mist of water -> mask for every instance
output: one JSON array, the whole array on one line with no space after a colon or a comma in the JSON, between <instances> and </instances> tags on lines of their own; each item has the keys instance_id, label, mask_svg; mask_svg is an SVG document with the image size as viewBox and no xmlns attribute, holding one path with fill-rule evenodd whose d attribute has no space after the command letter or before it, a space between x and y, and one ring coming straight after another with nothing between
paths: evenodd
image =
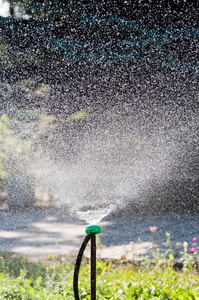
<instances>
[{"instance_id":1,"label":"mist of water","mask_svg":"<svg viewBox=\"0 0 199 300\"><path fill-rule=\"evenodd\" d=\"M176 108L167 107L166 109L156 107L145 109L127 107L122 112L114 109L105 111L100 115L92 112L88 113L80 123L80 129L76 128L78 139L74 136L74 140L68 139L67 132L59 135L57 141L59 145L59 150L55 155L59 161L55 166L55 175L54 179L57 183L57 187L59 191L59 198L63 206L69 210L73 215L75 214L80 218L91 224L100 222L106 216L110 213L119 209L124 209L130 203L136 203L137 206L147 205L148 200L146 196L151 187L157 184L161 185L170 180L175 179L189 172L190 164L193 158L188 154L191 147L194 148L194 137L197 141L197 115L190 111L181 109L176 112Z\"/></svg>"},{"instance_id":2,"label":"mist of water","mask_svg":"<svg viewBox=\"0 0 199 300\"><path fill-rule=\"evenodd\" d=\"M40 113L37 115L35 111L25 113L29 116L24 119L21 113L17 117L20 122L13 124L14 148L14 156L22 148L20 143L29 137L33 142L30 151L21 152L21 159L9 160L13 171L21 170L32 173L36 177L38 182L44 184L59 201L67 211L90 224L97 223L112 212L122 209L133 203L140 207L149 204L148 192L156 186L163 184L172 179L184 176L193 171L197 171L198 141L198 117L197 110L192 109L189 105L179 105L169 102L165 105L151 100L138 101L132 97L129 101L120 99L115 106L108 105L103 109L99 106L87 106L75 114L65 110L50 120ZM29 120L31 114L33 121Z\"/></svg>"}]
</instances>

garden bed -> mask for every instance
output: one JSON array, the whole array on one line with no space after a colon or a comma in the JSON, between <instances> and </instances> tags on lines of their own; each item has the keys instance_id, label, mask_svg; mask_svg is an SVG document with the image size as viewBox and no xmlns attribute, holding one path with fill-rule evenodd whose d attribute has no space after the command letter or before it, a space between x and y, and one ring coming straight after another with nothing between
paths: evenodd
<instances>
[{"instance_id":1,"label":"garden bed","mask_svg":"<svg viewBox=\"0 0 199 300\"><path fill-rule=\"evenodd\" d=\"M199 275L195 268L185 269L176 272L171 265L160 266L159 264L155 263L148 265L137 264L125 261L105 261L99 260L97 263L97 299L127 300L134 299L159 299L180 300L199 299ZM34 299L63 299L74 300L73 287L74 257L63 256L55 257L47 257L45 261L41 261L36 263L29 261L23 257L8 253L2 253L0 260L0 298L3 299L29 300ZM90 266L87 258L84 258L79 277L79 289L80 299L90 299Z\"/></svg>"}]
</instances>

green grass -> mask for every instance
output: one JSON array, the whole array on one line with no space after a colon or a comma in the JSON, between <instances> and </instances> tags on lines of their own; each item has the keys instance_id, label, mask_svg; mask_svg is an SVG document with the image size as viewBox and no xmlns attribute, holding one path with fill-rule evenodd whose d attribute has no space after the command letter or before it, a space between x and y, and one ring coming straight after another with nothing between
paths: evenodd
<instances>
[{"instance_id":1,"label":"green grass","mask_svg":"<svg viewBox=\"0 0 199 300\"><path fill-rule=\"evenodd\" d=\"M194 268L184 271L176 272L172 266L168 266L160 267L158 264L149 266L144 265L138 266L131 263L123 264L119 262L115 263L108 263L101 261L97 261L97 299L118 299L116 300L128 299L161 299L182 300L199 299L199 275ZM25 258L11 254L3 253L0 259L0 299L15 299L19 300L42 299L65 299L70 300L74 299L73 290L73 281L74 259L66 257L60 257L56 260L49 257L49 261L35 263L29 262ZM79 278L79 287L80 299L90 299L90 267L85 259L81 268Z\"/></svg>"}]
</instances>

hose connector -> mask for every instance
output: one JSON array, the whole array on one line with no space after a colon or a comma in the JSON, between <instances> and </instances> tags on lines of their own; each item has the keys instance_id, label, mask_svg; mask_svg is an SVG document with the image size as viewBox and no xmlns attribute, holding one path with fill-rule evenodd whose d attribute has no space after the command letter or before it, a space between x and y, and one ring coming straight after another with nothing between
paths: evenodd
<instances>
[{"instance_id":1,"label":"hose connector","mask_svg":"<svg viewBox=\"0 0 199 300\"><path fill-rule=\"evenodd\" d=\"M93 234L91 233L97 234L101 233L101 227L98 225L90 225L86 227L85 230L86 234Z\"/></svg>"}]
</instances>

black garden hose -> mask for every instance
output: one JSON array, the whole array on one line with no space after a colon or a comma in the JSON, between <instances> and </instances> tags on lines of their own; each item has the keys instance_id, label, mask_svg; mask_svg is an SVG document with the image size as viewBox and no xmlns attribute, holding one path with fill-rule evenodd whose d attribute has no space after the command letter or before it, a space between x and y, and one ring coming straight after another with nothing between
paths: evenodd
<instances>
[{"instance_id":1,"label":"black garden hose","mask_svg":"<svg viewBox=\"0 0 199 300\"><path fill-rule=\"evenodd\" d=\"M78 282L79 272L84 251L90 239L91 241L91 295L90 299L92 300L96 300L96 234L100 233L102 231L101 230L100 226L96 225L89 225L91 226L87 226L85 231L87 235L84 240L80 248L77 258L74 271L73 284L73 288L74 292L75 300L80 300L79 295L78 286Z\"/></svg>"},{"instance_id":2,"label":"black garden hose","mask_svg":"<svg viewBox=\"0 0 199 300\"><path fill-rule=\"evenodd\" d=\"M80 300L79 295L78 286L78 282L79 272L81 264L83 254L86 247L88 243L91 238L92 235L90 234L86 236L80 248L77 258L75 266L73 281L73 285L75 300Z\"/></svg>"}]
</instances>

